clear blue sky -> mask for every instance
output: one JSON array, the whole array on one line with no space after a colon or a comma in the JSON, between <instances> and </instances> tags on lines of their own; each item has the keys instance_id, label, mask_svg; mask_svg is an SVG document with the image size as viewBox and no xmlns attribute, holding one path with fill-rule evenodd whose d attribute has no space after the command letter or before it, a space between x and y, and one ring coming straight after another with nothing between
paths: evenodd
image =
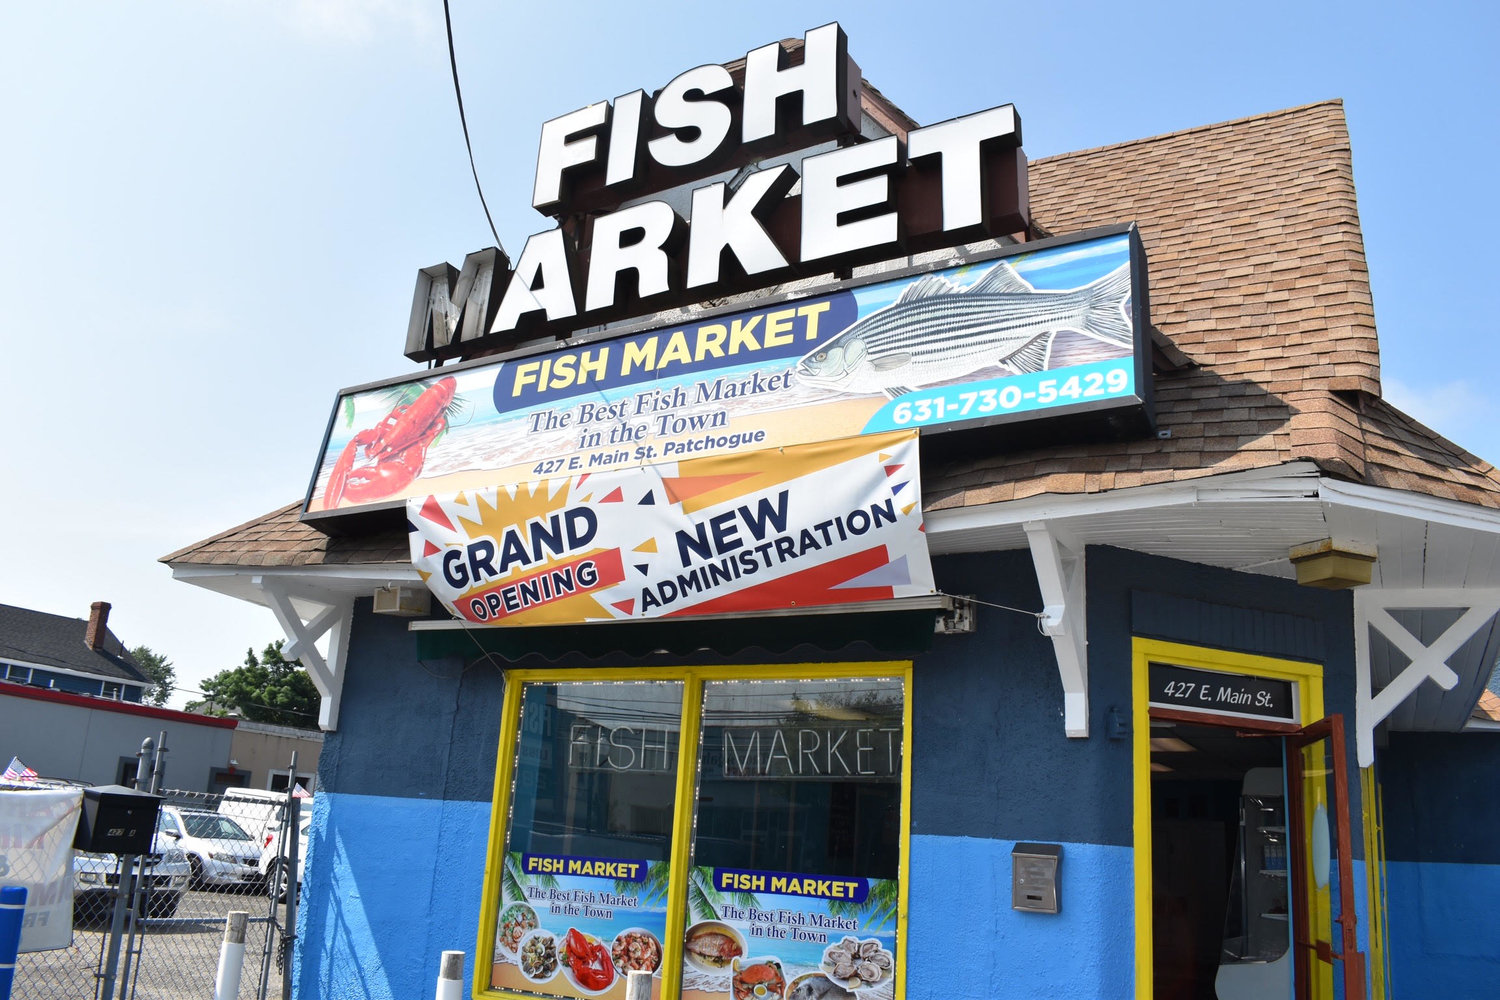
<instances>
[{"instance_id":1,"label":"clear blue sky","mask_svg":"<svg viewBox=\"0 0 1500 1000\"><path fill-rule=\"evenodd\" d=\"M5 4L0 14L0 409L7 432L0 450L0 602L85 618L91 600L111 600L116 634L167 653L189 685L280 635L271 613L173 581L157 557L302 496L337 388L413 370L401 352L416 269L492 244L468 171L449 75L440 0L201 0L197 2ZM1013 101L1033 159L1341 96L1345 102L1389 398L1477 454L1500 460L1495 334L1497 74L1495 7L1478 3L1047 4L454 2L454 32L478 166L503 244L513 253L546 222L529 207L536 141L543 120L636 88L655 89L683 70L839 19L867 79L924 124Z\"/></svg>"}]
</instances>

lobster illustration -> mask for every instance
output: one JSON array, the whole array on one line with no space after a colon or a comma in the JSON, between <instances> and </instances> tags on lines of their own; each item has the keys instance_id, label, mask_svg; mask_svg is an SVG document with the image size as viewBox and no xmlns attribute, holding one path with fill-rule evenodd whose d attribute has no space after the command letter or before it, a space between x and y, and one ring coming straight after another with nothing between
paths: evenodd
<instances>
[{"instance_id":1,"label":"lobster illustration","mask_svg":"<svg viewBox=\"0 0 1500 1000\"><path fill-rule=\"evenodd\" d=\"M325 507L332 510L342 502L366 503L395 494L411 483L422 470L428 447L448 426L447 414L453 402L457 386L455 378L447 376L436 381L408 404L398 405L375 426L358 432L346 445L331 473L325 491Z\"/></svg>"}]
</instances>

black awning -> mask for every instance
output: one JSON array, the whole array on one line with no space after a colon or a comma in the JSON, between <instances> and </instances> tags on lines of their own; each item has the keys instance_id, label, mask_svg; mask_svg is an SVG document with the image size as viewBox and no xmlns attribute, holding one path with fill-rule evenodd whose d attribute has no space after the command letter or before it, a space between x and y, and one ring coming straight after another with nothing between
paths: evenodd
<instances>
[{"instance_id":1,"label":"black awning","mask_svg":"<svg viewBox=\"0 0 1500 1000\"><path fill-rule=\"evenodd\" d=\"M561 626L484 626L435 628L423 622L415 629L418 657L423 660L488 654L513 663L535 657L550 662L568 659L637 659L659 655L681 656L702 652L730 658L756 647L778 655L802 645L833 652L856 644L887 657L906 657L929 649L938 610L930 607L886 610L878 613L825 613L733 618L656 620Z\"/></svg>"}]
</instances>

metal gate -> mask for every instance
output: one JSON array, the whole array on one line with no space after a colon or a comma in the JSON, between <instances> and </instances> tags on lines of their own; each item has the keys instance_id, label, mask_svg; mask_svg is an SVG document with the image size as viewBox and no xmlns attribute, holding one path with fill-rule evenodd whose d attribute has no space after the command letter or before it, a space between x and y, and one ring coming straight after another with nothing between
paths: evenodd
<instances>
[{"instance_id":1,"label":"metal gate","mask_svg":"<svg viewBox=\"0 0 1500 1000\"><path fill-rule=\"evenodd\" d=\"M152 851L136 865L134 902L114 917L122 885L131 886L130 858L75 852L73 945L68 949L19 955L12 1000L207 1000L213 998L226 919L231 910L248 912L243 969L237 998L251 1000L290 997L290 966L298 880L310 820L293 779L291 792L260 804L197 792L158 789L163 801ZM288 771L295 775L295 756Z\"/></svg>"}]
</instances>

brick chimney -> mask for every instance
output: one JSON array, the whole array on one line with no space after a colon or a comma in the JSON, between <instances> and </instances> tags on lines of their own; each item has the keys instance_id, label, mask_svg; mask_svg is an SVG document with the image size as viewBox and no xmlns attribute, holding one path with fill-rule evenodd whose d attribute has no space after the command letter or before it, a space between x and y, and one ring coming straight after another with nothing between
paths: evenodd
<instances>
[{"instance_id":1,"label":"brick chimney","mask_svg":"<svg viewBox=\"0 0 1500 1000\"><path fill-rule=\"evenodd\" d=\"M108 602L97 601L92 604L85 635L85 643L91 650L99 650L104 644L107 634L107 621L111 606Z\"/></svg>"}]
</instances>

